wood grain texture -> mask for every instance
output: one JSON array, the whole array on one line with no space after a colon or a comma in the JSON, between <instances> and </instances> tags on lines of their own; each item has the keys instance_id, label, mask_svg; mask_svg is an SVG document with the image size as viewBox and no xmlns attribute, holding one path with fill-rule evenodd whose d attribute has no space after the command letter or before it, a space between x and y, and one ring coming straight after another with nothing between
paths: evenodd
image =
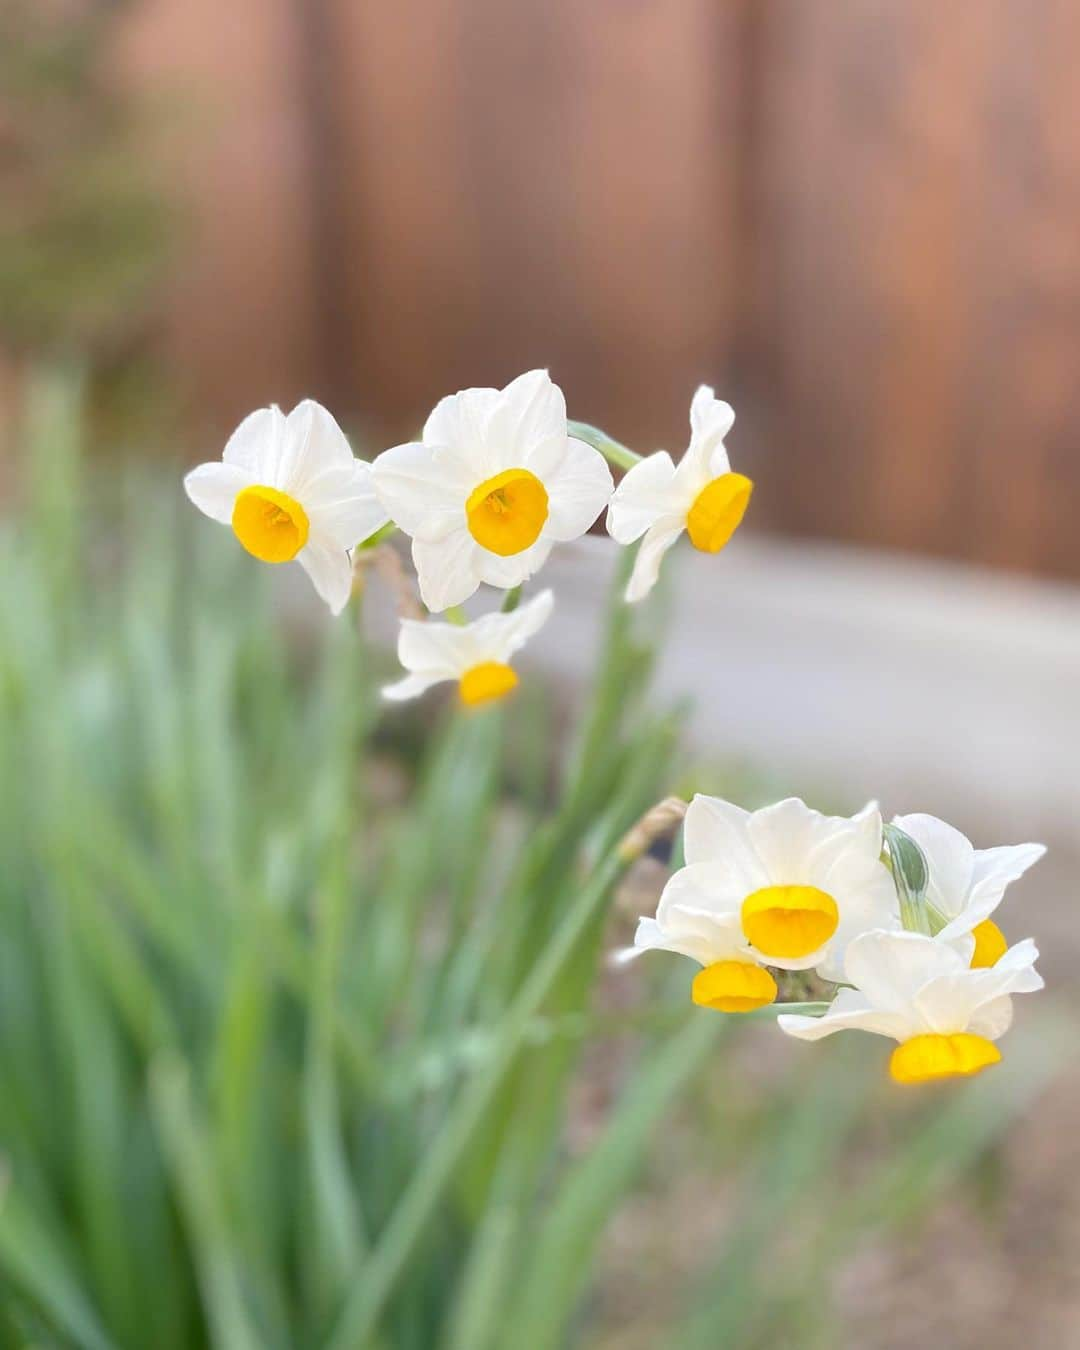
<instances>
[{"instance_id":1,"label":"wood grain texture","mask_svg":"<svg viewBox=\"0 0 1080 1350\"><path fill-rule=\"evenodd\" d=\"M157 108L163 138L162 167L181 206L181 244L169 285L166 348L195 416L222 431L254 407L274 401L287 407L306 393L328 396L320 356L312 243L310 126L304 112L300 42L292 0L146 0L133 8L120 59Z\"/></svg>"},{"instance_id":2,"label":"wood grain texture","mask_svg":"<svg viewBox=\"0 0 1080 1350\"><path fill-rule=\"evenodd\" d=\"M172 287L170 351L219 426L268 398L323 397L377 446L410 435L440 395L467 384L496 384L541 363L564 385L573 410L644 449L685 444L688 399L698 381L710 381L739 408L732 453L759 480L754 525L1080 577L1080 543L1072 520L1080 497L1080 156L1080 6L1073 0L819 0L397 0L238 0L225 11L205 0L147 0L132 31L132 69L155 86L185 89L205 135L191 138L181 177L197 229Z\"/></svg>"},{"instance_id":3,"label":"wood grain texture","mask_svg":"<svg viewBox=\"0 0 1080 1350\"><path fill-rule=\"evenodd\" d=\"M760 299L753 318L759 383L771 390L776 416L768 488L790 530L1080 575L1080 545L1064 517L1080 492L1080 90L1070 74L1080 47L1080 8L1066 0L981 0L977 5L941 6L925 0L843 0L826 6L771 0L761 63L763 123L755 184L759 229L753 283Z\"/></svg>"}]
</instances>

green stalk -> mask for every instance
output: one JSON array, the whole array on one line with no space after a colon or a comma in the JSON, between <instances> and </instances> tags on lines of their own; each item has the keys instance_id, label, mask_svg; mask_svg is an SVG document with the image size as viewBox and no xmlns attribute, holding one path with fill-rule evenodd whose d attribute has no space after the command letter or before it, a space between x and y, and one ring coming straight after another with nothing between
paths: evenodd
<instances>
[{"instance_id":1,"label":"green stalk","mask_svg":"<svg viewBox=\"0 0 1080 1350\"><path fill-rule=\"evenodd\" d=\"M609 851L548 944L507 1013L496 1045L486 1068L463 1090L439 1135L413 1175L368 1263L361 1271L326 1346L326 1350L356 1350L370 1336L385 1305L468 1148L470 1140L527 1038L534 1018L578 950L579 941L600 910L611 889L627 865L616 847Z\"/></svg>"},{"instance_id":2,"label":"green stalk","mask_svg":"<svg viewBox=\"0 0 1080 1350\"><path fill-rule=\"evenodd\" d=\"M356 545L354 552L368 551L373 549L396 533L398 528L395 523L391 521L381 527L368 537Z\"/></svg>"},{"instance_id":3,"label":"green stalk","mask_svg":"<svg viewBox=\"0 0 1080 1350\"><path fill-rule=\"evenodd\" d=\"M586 423L570 420L567 425L569 433L572 437L584 441L602 454L610 463L624 470L628 470L641 461L642 457L600 429Z\"/></svg>"}]
</instances>

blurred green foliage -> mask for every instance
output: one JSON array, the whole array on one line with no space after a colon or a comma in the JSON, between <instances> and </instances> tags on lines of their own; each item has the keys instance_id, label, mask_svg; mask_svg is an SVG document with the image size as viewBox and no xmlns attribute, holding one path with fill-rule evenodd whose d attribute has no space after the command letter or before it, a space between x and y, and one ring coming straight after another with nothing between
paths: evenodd
<instances>
[{"instance_id":1,"label":"blurred green foliage","mask_svg":"<svg viewBox=\"0 0 1080 1350\"><path fill-rule=\"evenodd\" d=\"M766 1021L726 1019L689 1006L685 965L673 959L611 977L604 959L612 891L622 869L612 844L675 780L677 725L647 700L650 659L617 604L602 636L595 678L567 747L547 694L532 681L509 708L468 716L446 707L412 756L417 708L382 724L375 693L379 664L350 619L291 623L270 605L264 572L182 501L178 479L85 470L78 381L46 376L32 385L21 513L0 525L0 1129L0 1345L113 1350L359 1350L549 1350L568 1345L730 1347L835 1345L830 1275L867 1233L916 1218L943 1185L967 1174L1051 1073L1049 1041L1018 1042L1002 1070L956 1092L902 1097L887 1085L878 1048L843 1038L812 1051L783 1043ZM650 1215L646 1242L627 1253L610 1244L611 1219L629 1206ZM634 1273L622 1286L597 1276L612 1262Z\"/></svg>"}]
</instances>

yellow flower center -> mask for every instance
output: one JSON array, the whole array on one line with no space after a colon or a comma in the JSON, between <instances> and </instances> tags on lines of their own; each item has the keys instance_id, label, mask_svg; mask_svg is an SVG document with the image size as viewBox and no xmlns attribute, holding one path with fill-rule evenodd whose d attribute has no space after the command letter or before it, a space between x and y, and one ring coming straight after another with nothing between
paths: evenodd
<instances>
[{"instance_id":1,"label":"yellow flower center","mask_svg":"<svg viewBox=\"0 0 1080 1350\"><path fill-rule=\"evenodd\" d=\"M748 506L753 488L751 480L742 474L729 472L714 479L699 492L687 515L687 530L694 546L703 552L716 553L726 545L741 522Z\"/></svg>"},{"instance_id":2,"label":"yellow flower center","mask_svg":"<svg viewBox=\"0 0 1080 1350\"><path fill-rule=\"evenodd\" d=\"M971 933L975 940L975 946L970 964L971 968L992 967L1006 951L1008 944L1000 928L991 920L987 919L977 924Z\"/></svg>"},{"instance_id":3,"label":"yellow flower center","mask_svg":"<svg viewBox=\"0 0 1080 1350\"><path fill-rule=\"evenodd\" d=\"M501 698L513 690L518 684L518 677L512 667L504 663L489 661L473 667L464 673L459 682L459 690L461 699L466 705L473 706Z\"/></svg>"},{"instance_id":4,"label":"yellow flower center","mask_svg":"<svg viewBox=\"0 0 1080 1350\"><path fill-rule=\"evenodd\" d=\"M1000 1061L1001 1055L994 1043L984 1037L969 1033L958 1033L950 1035L930 1034L916 1036L897 1046L890 1059L890 1074L898 1083L915 1083L956 1076L971 1076Z\"/></svg>"},{"instance_id":5,"label":"yellow flower center","mask_svg":"<svg viewBox=\"0 0 1080 1350\"><path fill-rule=\"evenodd\" d=\"M510 469L485 481L471 493L466 503L466 515L469 529L475 540L483 547L501 556L508 556L521 552L535 543L548 516L548 495L543 483L526 469Z\"/></svg>"},{"instance_id":6,"label":"yellow flower center","mask_svg":"<svg viewBox=\"0 0 1080 1350\"><path fill-rule=\"evenodd\" d=\"M309 519L301 504L289 495L267 486L252 486L241 491L235 501L232 518L232 526L239 541L248 552L264 562L279 563L293 560L306 543L309 533Z\"/></svg>"},{"instance_id":7,"label":"yellow flower center","mask_svg":"<svg viewBox=\"0 0 1080 1350\"><path fill-rule=\"evenodd\" d=\"M767 970L752 963L734 960L725 960L708 965L695 976L692 986L692 999L695 1004L727 1013L747 1012L772 1003L777 996L778 988L775 979Z\"/></svg>"},{"instance_id":8,"label":"yellow flower center","mask_svg":"<svg viewBox=\"0 0 1080 1350\"><path fill-rule=\"evenodd\" d=\"M816 887L800 885L778 885L764 888L752 893L743 901L741 915L743 931L750 943L764 955L786 959L804 957L816 951L832 936L838 926L839 912L834 898Z\"/></svg>"}]
</instances>

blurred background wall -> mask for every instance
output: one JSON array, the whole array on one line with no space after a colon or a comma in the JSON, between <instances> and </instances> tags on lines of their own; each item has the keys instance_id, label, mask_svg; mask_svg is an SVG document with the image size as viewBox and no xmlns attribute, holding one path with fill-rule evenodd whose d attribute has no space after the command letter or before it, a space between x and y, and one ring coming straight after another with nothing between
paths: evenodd
<instances>
[{"instance_id":1,"label":"blurred background wall","mask_svg":"<svg viewBox=\"0 0 1080 1350\"><path fill-rule=\"evenodd\" d=\"M531 364L549 365L575 410L643 448L683 445L688 397L698 380L709 380L739 408L736 454L754 456L756 527L856 541L1067 576L1080 575L1080 547L1071 508L1080 493L1080 88L1075 81L1080 9L1072 0L989 0L946 6L930 0L399 0L394 4L322 0L144 0L119 25L120 70L141 93L170 98L170 177L189 214L168 290L162 341L198 414L220 431L257 403L314 394L369 431L375 446L408 436L437 396L468 383L500 383Z\"/></svg>"}]
</instances>

